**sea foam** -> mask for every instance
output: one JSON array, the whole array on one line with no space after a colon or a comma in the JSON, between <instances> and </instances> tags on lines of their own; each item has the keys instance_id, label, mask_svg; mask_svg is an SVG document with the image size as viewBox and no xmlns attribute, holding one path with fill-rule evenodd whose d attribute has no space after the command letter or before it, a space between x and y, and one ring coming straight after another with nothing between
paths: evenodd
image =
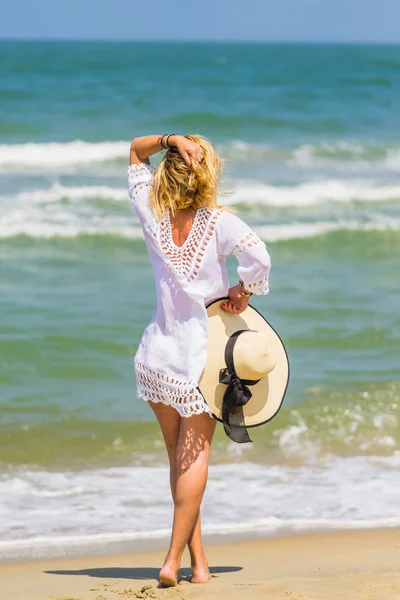
<instances>
[{"instance_id":1,"label":"sea foam","mask_svg":"<svg viewBox=\"0 0 400 600\"><path fill-rule=\"evenodd\" d=\"M129 149L129 142L121 141L113 142L103 141L105 142L92 143L80 140L63 143L59 142L14 144L4 144L0 145L0 167L44 169L50 168L55 169L66 167L75 166L124 158L128 159Z\"/></svg>"},{"instance_id":2,"label":"sea foam","mask_svg":"<svg viewBox=\"0 0 400 600\"><path fill-rule=\"evenodd\" d=\"M52 220L35 219L34 212L28 215L15 212L0 222L0 238L6 239L21 236L46 239L57 238L75 238L81 236L107 236L125 239L143 239L142 229L137 225L129 226L126 219L120 217L102 216L96 216L91 219L86 219L85 222L74 219L62 212L52 214ZM258 225L254 228L257 234L266 242L276 242L310 238L324 235L340 231L352 231L365 232L378 231L383 232L400 231L400 223L398 219L381 218L380 220L365 222L354 220L321 221L311 222L295 222L282 224Z\"/></svg>"},{"instance_id":3,"label":"sea foam","mask_svg":"<svg viewBox=\"0 0 400 600\"><path fill-rule=\"evenodd\" d=\"M302 466L272 465L245 463L211 465L208 485L203 503L204 529L205 533L263 532L263 534L324 528L353 528L400 525L397 494L400 483L400 453L388 457L353 457L343 458L328 456L320 460L311 460ZM168 470L166 466L132 466L74 472L59 472L31 471L22 469L1 475L0 515L3 525L3 540L0 544L0 553L4 556L45 543L62 545L78 539L103 542L108 539L140 539L165 535L172 520L172 502L170 498Z\"/></svg>"},{"instance_id":4,"label":"sea foam","mask_svg":"<svg viewBox=\"0 0 400 600\"><path fill-rule=\"evenodd\" d=\"M271 185L252 180L239 180L234 183L233 194L220 197L221 204L253 206L257 205L276 207L306 207L330 202L337 203L361 202L370 203L388 202L400 199L400 185L389 185L381 184L373 180L351 180L330 179L306 182L288 186ZM55 181L48 189L36 189L20 192L9 198L12 203L19 202L44 204L66 200L76 202L93 199L101 199L119 202L127 202L128 198L127 189L122 187L113 187L104 185L86 186L65 186Z\"/></svg>"},{"instance_id":5,"label":"sea foam","mask_svg":"<svg viewBox=\"0 0 400 600\"><path fill-rule=\"evenodd\" d=\"M231 140L225 143L216 145L217 150L227 159L239 163L274 163L279 162L291 167L296 166L304 168L324 168L328 170L359 171L365 172L369 167L374 166L388 172L397 172L400 165L400 148L394 145L384 146L376 146L355 140L340 140L333 142L321 142L296 145L290 147L278 146L240 140ZM60 170L69 170L70 168L111 161L128 159L130 140L90 142L78 139L67 142L55 142L12 144L0 144L0 168L13 170L30 169L37 171Z\"/></svg>"},{"instance_id":6,"label":"sea foam","mask_svg":"<svg viewBox=\"0 0 400 600\"><path fill-rule=\"evenodd\" d=\"M348 180L328 179L307 182L289 186L276 186L253 182L242 181L238 182L236 191L229 200L231 204L255 205L256 204L277 207L304 207L327 203L328 202L347 203L355 201L362 202L385 202L400 199L400 185L390 185L380 184L373 180Z\"/></svg>"}]
</instances>

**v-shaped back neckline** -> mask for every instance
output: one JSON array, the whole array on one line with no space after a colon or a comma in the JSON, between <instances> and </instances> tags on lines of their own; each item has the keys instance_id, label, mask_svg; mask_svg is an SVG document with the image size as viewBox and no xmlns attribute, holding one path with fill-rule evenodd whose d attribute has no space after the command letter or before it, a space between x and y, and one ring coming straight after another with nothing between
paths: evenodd
<instances>
[{"instance_id":1,"label":"v-shaped back neckline","mask_svg":"<svg viewBox=\"0 0 400 600\"><path fill-rule=\"evenodd\" d=\"M182 245L178 246L173 239L172 224L170 210L167 208L166 215L167 233L171 246L178 251L184 250L191 240L196 230L198 220L201 208L198 208L195 213L195 215L188 235Z\"/></svg>"},{"instance_id":2,"label":"v-shaped back neckline","mask_svg":"<svg viewBox=\"0 0 400 600\"><path fill-rule=\"evenodd\" d=\"M216 223L223 209L210 209L205 207L198 208L189 234L182 246L177 246L172 238L172 226L169 211L166 212L153 233L155 243L165 260L173 270L188 281L190 281L196 278L203 260L208 245L212 239Z\"/></svg>"}]
</instances>

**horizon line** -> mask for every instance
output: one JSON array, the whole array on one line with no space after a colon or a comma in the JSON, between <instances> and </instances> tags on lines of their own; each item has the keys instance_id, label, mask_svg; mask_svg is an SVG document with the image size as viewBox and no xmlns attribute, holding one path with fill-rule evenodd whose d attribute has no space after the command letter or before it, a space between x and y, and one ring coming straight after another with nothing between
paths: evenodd
<instances>
[{"instance_id":1,"label":"horizon line","mask_svg":"<svg viewBox=\"0 0 400 600\"><path fill-rule=\"evenodd\" d=\"M281 45L381 45L386 45L391 46L400 45L400 41L356 40L335 40L331 41L323 40L268 40L212 39L196 38L180 39L170 38L166 39L152 38L141 38L137 39L131 38L97 38L63 37L55 38L15 37L0 37L0 43L5 42L96 42L119 43L157 43L194 44L198 43L205 44L252 44Z\"/></svg>"}]
</instances>

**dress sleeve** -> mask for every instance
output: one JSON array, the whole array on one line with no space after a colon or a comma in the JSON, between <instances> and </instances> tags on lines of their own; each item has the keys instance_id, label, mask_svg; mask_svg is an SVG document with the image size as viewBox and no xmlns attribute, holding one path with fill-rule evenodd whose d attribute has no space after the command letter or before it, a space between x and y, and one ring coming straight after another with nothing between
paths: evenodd
<instances>
[{"instance_id":1,"label":"dress sleeve","mask_svg":"<svg viewBox=\"0 0 400 600\"><path fill-rule=\"evenodd\" d=\"M224 211L218 242L219 250L226 256L231 254L235 255L239 263L237 271L239 278L243 281L245 289L257 295L267 294L269 290L269 275L271 267L271 259L264 243L247 224L234 214Z\"/></svg>"},{"instance_id":2,"label":"dress sleeve","mask_svg":"<svg viewBox=\"0 0 400 600\"><path fill-rule=\"evenodd\" d=\"M149 192L152 185L153 176L156 169L151 165L146 163L131 164L128 169L128 188L129 194L133 208L138 215L143 225L152 225L154 220L154 216L149 205Z\"/></svg>"}]
</instances>

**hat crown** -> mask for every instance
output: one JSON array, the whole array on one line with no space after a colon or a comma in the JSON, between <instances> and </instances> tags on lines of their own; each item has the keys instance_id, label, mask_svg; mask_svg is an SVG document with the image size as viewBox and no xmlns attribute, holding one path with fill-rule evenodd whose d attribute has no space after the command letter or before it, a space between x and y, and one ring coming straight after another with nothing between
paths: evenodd
<instances>
[{"instance_id":1,"label":"hat crown","mask_svg":"<svg viewBox=\"0 0 400 600\"><path fill-rule=\"evenodd\" d=\"M236 373L240 379L255 380L261 379L273 370L276 364L276 360L273 353L269 347L265 336L257 331L248 330L241 333L238 337L235 344L233 352L233 360Z\"/></svg>"},{"instance_id":2,"label":"hat crown","mask_svg":"<svg viewBox=\"0 0 400 600\"><path fill-rule=\"evenodd\" d=\"M244 427L254 427L265 423L277 414L284 398L289 379L289 366L286 352L281 339L262 314L249 305L240 315L227 312L221 308L222 299L218 299L207 306L208 323L207 361L199 383L200 390L217 420L222 421L223 398L228 386L221 381L221 370L228 366L226 360L233 366L239 378L257 382L250 386L251 398L243 407ZM235 335L231 358L227 353L227 343Z\"/></svg>"}]
</instances>

